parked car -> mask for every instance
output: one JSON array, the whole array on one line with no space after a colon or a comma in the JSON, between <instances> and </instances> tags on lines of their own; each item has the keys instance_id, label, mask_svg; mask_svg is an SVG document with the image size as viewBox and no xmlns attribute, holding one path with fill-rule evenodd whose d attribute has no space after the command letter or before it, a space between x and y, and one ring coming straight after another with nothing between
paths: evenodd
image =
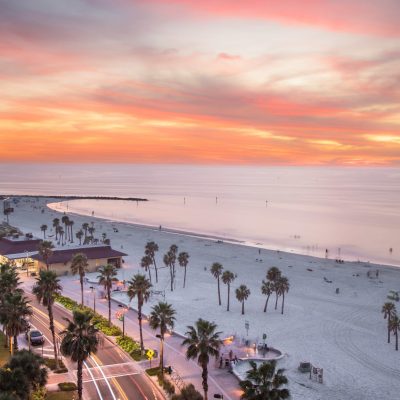
<instances>
[{"instance_id":1,"label":"parked car","mask_svg":"<svg viewBox=\"0 0 400 400\"><path fill-rule=\"evenodd\" d=\"M38 330L29 330L26 334L26 339L31 342L29 343L32 345L42 345L44 342L44 336L42 332Z\"/></svg>"}]
</instances>

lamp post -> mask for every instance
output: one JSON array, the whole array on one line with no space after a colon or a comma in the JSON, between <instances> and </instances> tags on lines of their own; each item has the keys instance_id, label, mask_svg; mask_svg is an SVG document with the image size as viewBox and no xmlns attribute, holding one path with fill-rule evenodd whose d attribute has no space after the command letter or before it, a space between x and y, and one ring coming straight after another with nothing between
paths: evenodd
<instances>
[{"instance_id":1,"label":"lamp post","mask_svg":"<svg viewBox=\"0 0 400 400\"><path fill-rule=\"evenodd\" d=\"M125 312L123 312L127 309L122 304L118 304L118 307L125 309L124 311L123 309L120 317L120 320L122 320L122 328L123 326L122 333L122 337L126 336L125 335Z\"/></svg>"},{"instance_id":2,"label":"lamp post","mask_svg":"<svg viewBox=\"0 0 400 400\"><path fill-rule=\"evenodd\" d=\"M91 286L90 287L91 291L92 289L93 299L93 305L94 313L96 313L96 296L95 287Z\"/></svg>"}]
</instances>

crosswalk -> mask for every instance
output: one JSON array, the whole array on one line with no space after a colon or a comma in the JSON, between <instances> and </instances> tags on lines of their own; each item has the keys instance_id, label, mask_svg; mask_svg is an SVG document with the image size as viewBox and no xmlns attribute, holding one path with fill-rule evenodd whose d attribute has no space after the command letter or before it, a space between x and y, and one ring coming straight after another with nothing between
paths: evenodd
<instances>
[{"instance_id":1,"label":"crosswalk","mask_svg":"<svg viewBox=\"0 0 400 400\"><path fill-rule=\"evenodd\" d=\"M99 366L86 368L83 372L83 382L90 382L94 380L101 380L121 377L125 376L138 375L143 372L138 371L137 366L134 362L128 362L124 363L105 365ZM75 376L77 371L74 371Z\"/></svg>"}]
</instances>

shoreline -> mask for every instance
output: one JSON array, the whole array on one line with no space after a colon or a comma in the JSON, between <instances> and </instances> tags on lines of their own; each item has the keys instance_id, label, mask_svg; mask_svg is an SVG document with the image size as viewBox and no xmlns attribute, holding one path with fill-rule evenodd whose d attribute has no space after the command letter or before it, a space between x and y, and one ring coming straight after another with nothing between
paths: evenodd
<instances>
[{"instance_id":1,"label":"shoreline","mask_svg":"<svg viewBox=\"0 0 400 400\"><path fill-rule=\"evenodd\" d=\"M149 201L148 199L144 198L129 197L107 196L81 196L73 195L69 196L63 195L27 195L5 194L0 194L0 199L3 200L10 197L17 198L31 198L54 199L60 199L64 201L73 200L111 200L132 201Z\"/></svg>"},{"instance_id":2,"label":"shoreline","mask_svg":"<svg viewBox=\"0 0 400 400\"><path fill-rule=\"evenodd\" d=\"M62 204L66 201L54 203L46 202L46 206L51 210L61 214L66 213L80 217L84 217L95 218L102 221L113 224L124 224L124 225L152 231L162 232L173 235L203 239L222 244L224 243L236 245L273 252L289 254L295 256L311 257L320 260L335 260L336 258L330 257L326 258L321 256L300 251L300 249L293 249L284 246L273 248L271 244L255 243L249 240L245 240L221 235L216 235L211 233L186 230L182 229L163 227L160 231L159 226L150 224L137 223L124 220L114 219L105 216L97 215L93 215L89 212L79 212L69 210L68 206L60 209L54 206ZM340 259L348 263L365 264L392 268L398 270L400 265L386 263L379 260L364 260L354 255L353 260L343 255ZM53 197L42 196L45 199L52 199ZM124 199L115 199L119 201Z\"/></svg>"}]
</instances>

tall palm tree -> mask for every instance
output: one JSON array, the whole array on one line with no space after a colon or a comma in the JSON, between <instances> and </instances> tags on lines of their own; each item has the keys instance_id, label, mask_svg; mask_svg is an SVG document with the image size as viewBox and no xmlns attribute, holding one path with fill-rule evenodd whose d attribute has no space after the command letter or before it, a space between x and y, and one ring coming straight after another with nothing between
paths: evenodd
<instances>
[{"instance_id":1,"label":"tall palm tree","mask_svg":"<svg viewBox=\"0 0 400 400\"><path fill-rule=\"evenodd\" d=\"M189 260L190 255L186 252L180 252L178 256L178 262L180 266L184 268L184 275L183 288L185 288L186 283L186 279L187 267Z\"/></svg>"},{"instance_id":2,"label":"tall palm tree","mask_svg":"<svg viewBox=\"0 0 400 400\"><path fill-rule=\"evenodd\" d=\"M88 260L86 255L82 253L78 253L73 256L73 257L71 261L71 271L73 275L78 274L79 274L81 290L81 306L83 306L84 302L83 286L85 274L87 270L88 266Z\"/></svg>"},{"instance_id":3,"label":"tall palm tree","mask_svg":"<svg viewBox=\"0 0 400 400\"><path fill-rule=\"evenodd\" d=\"M397 352L398 350L398 335L400 328L400 319L397 315L393 315L390 322L390 329L393 333L395 337L395 348Z\"/></svg>"},{"instance_id":4,"label":"tall palm tree","mask_svg":"<svg viewBox=\"0 0 400 400\"><path fill-rule=\"evenodd\" d=\"M74 242L73 237L73 228L74 222L73 220L69 220L68 227L69 225L70 234L69 232L70 236L70 242L72 243Z\"/></svg>"},{"instance_id":5,"label":"tall palm tree","mask_svg":"<svg viewBox=\"0 0 400 400\"><path fill-rule=\"evenodd\" d=\"M186 353L187 359L197 359L198 362L202 369L202 385L204 393L204 400L208 400L208 364L211 356L217 359L219 355L219 351L222 345L222 341L220 339L221 332L216 332L217 326L216 324L202 319L198 319L195 324L195 326L187 326L188 330L186 333L186 339L181 343L188 346Z\"/></svg>"},{"instance_id":6,"label":"tall palm tree","mask_svg":"<svg viewBox=\"0 0 400 400\"><path fill-rule=\"evenodd\" d=\"M288 293L290 286L289 282L287 277L283 276L281 276L276 282L275 287L278 297L281 296L282 296L282 303L281 314L285 313L284 312L284 307L285 293Z\"/></svg>"},{"instance_id":7,"label":"tall palm tree","mask_svg":"<svg viewBox=\"0 0 400 400\"><path fill-rule=\"evenodd\" d=\"M155 330L160 328L160 340L161 344L160 359L160 367L162 376L164 372L164 340L165 334L168 329L173 329L175 320L175 311L172 307L172 305L165 302L160 302L152 307L152 311L150 315L149 322L150 327Z\"/></svg>"},{"instance_id":8,"label":"tall palm tree","mask_svg":"<svg viewBox=\"0 0 400 400\"><path fill-rule=\"evenodd\" d=\"M267 296L267 297L264 308L264 312L268 311L267 310L268 302L270 297L274 290L274 287L272 282L263 280L262 283L261 290L262 294Z\"/></svg>"},{"instance_id":9,"label":"tall palm tree","mask_svg":"<svg viewBox=\"0 0 400 400\"><path fill-rule=\"evenodd\" d=\"M244 314L244 303L248 298L250 295L250 290L246 285L242 284L236 290L236 297L239 302L241 302L242 306L242 310L241 312L243 316Z\"/></svg>"},{"instance_id":10,"label":"tall palm tree","mask_svg":"<svg viewBox=\"0 0 400 400\"><path fill-rule=\"evenodd\" d=\"M148 241L145 247L145 254L151 257L152 261L153 266L154 264L155 269L156 279L156 283L158 283L158 274L156 262L155 258L155 254L159 249L158 245L155 242L151 241L149 243Z\"/></svg>"},{"instance_id":11,"label":"tall palm tree","mask_svg":"<svg viewBox=\"0 0 400 400\"><path fill-rule=\"evenodd\" d=\"M79 241L79 245L82 245L82 238L84 234L82 229L81 229L77 231L75 237L76 235L76 237Z\"/></svg>"},{"instance_id":12,"label":"tall palm tree","mask_svg":"<svg viewBox=\"0 0 400 400\"><path fill-rule=\"evenodd\" d=\"M283 374L285 369L279 369L275 372L276 366L276 361L266 362L258 366L254 361L250 361L251 369L246 372L246 380L239 383L244 393L242 394L241 399L246 400L282 400L290 397L290 393L288 389L281 387L288 384L288 379Z\"/></svg>"},{"instance_id":13,"label":"tall palm tree","mask_svg":"<svg viewBox=\"0 0 400 400\"><path fill-rule=\"evenodd\" d=\"M73 313L73 319L71 320L67 319L67 328L60 333L62 339L60 348L61 352L64 356L70 357L72 361L77 362L77 377L78 399L82 400L82 378L83 362L93 353L97 353L98 341L97 330L92 322L92 314L87 311L75 310Z\"/></svg>"},{"instance_id":14,"label":"tall palm tree","mask_svg":"<svg viewBox=\"0 0 400 400\"><path fill-rule=\"evenodd\" d=\"M391 330L390 328L391 320L396 314L396 308L394 303L390 302L386 302L383 306L382 308L382 312L384 315L384 319L388 319L387 330L388 328L388 343L390 343L390 334Z\"/></svg>"},{"instance_id":15,"label":"tall palm tree","mask_svg":"<svg viewBox=\"0 0 400 400\"><path fill-rule=\"evenodd\" d=\"M220 284L220 276L222 275L223 267L220 263L216 262L214 263L213 263L210 269L211 274L217 279L218 295L218 299L220 307L221 305Z\"/></svg>"},{"instance_id":16,"label":"tall palm tree","mask_svg":"<svg viewBox=\"0 0 400 400\"><path fill-rule=\"evenodd\" d=\"M40 228L43 233L43 238L46 239L46 232L48 228L49 227L45 224L42 224Z\"/></svg>"},{"instance_id":17,"label":"tall palm tree","mask_svg":"<svg viewBox=\"0 0 400 400\"><path fill-rule=\"evenodd\" d=\"M39 249L38 247L39 254L43 259L46 265L47 270L49 270L49 260L53 253L54 246L52 242L44 240L39 245Z\"/></svg>"},{"instance_id":18,"label":"tall palm tree","mask_svg":"<svg viewBox=\"0 0 400 400\"><path fill-rule=\"evenodd\" d=\"M32 292L36 297L39 303L41 303L47 307L49 318L49 326L52 336L56 369L59 369L58 355L56 343L54 323L53 308L54 301L56 296L61 295L62 290L62 286L60 285L60 281L57 277L56 273L52 271L47 271L41 270L35 284L32 289Z\"/></svg>"},{"instance_id":19,"label":"tall palm tree","mask_svg":"<svg viewBox=\"0 0 400 400\"><path fill-rule=\"evenodd\" d=\"M130 300L137 297L138 303L138 316L140 335L140 340L141 352L143 355L144 349L142 328L142 307L145 302L147 302L150 297L152 284L150 282L145 276L146 275L136 274L128 283L128 289L127 293Z\"/></svg>"},{"instance_id":20,"label":"tall palm tree","mask_svg":"<svg viewBox=\"0 0 400 400\"><path fill-rule=\"evenodd\" d=\"M65 233L63 228L64 227L60 226L56 229L58 229L58 236L59 234L58 244L64 245L64 233Z\"/></svg>"},{"instance_id":21,"label":"tall palm tree","mask_svg":"<svg viewBox=\"0 0 400 400\"><path fill-rule=\"evenodd\" d=\"M29 300L24 296L22 291L15 291L17 292L10 293L5 296L5 300L0 311L2 318L2 323L5 329L7 336L9 337L10 343L11 354L14 354L14 351L18 350L18 335L25 332L29 326L27 319L33 312L31 306L29 306Z\"/></svg>"},{"instance_id":22,"label":"tall palm tree","mask_svg":"<svg viewBox=\"0 0 400 400\"><path fill-rule=\"evenodd\" d=\"M63 218L62 216L61 221L64 225L65 229L65 233L66 233L68 239L68 229L69 217L67 215L63 215Z\"/></svg>"},{"instance_id":23,"label":"tall palm tree","mask_svg":"<svg viewBox=\"0 0 400 400\"><path fill-rule=\"evenodd\" d=\"M98 282L101 285L105 288L107 292L108 306L108 321L111 326L111 291L113 282L118 281L117 277L117 269L115 265L111 264L107 264L107 265L100 267L98 271L99 275L97 276Z\"/></svg>"},{"instance_id":24,"label":"tall palm tree","mask_svg":"<svg viewBox=\"0 0 400 400\"><path fill-rule=\"evenodd\" d=\"M92 226L88 228L88 231L91 237L92 236L93 238L95 230L94 226Z\"/></svg>"},{"instance_id":25,"label":"tall palm tree","mask_svg":"<svg viewBox=\"0 0 400 400\"><path fill-rule=\"evenodd\" d=\"M273 282L277 281L278 279L281 275L281 271L276 267L270 267L267 273L267 279Z\"/></svg>"},{"instance_id":26,"label":"tall palm tree","mask_svg":"<svg viewBox=\"0 0 400 400\"><path fill-rule=\"evenodd\" d=\"M145 271L149 273L149 279L151 283L152 281L151 276L151 272L150 267L152 264L152 260L150 256L146 255L141 259L141 267L145 269Z\"/></svg>"},{"instance_id":27,"label":"tall palm tree","mask_svg":"<svg viewBox=\"0 0 400 400\"><path fill-rule=\"evenodd\" d=\"M53 224L52 224L55 230L56 235L55 240L59 239L58 238L58 231L57 229L60 223L60 220L58 218L54 218L53 220Z\"/></svg>"},{"instance_id":28,"label":"tall palm tree","mask_svg":"<svg viewBox=\"0 0 400 400\"><path fill-rule=\"evenodd\" d=\"M170 270L170 276L171 290L172 292L174 287L175 269L176 257L177 247L176 245L172 245L169 250L164 256L163 259L164 263Z\"/></svg>"},{"instance_id":29,"label":"tall palm tree","mask_svg":"<svg viewBox=\"0 0 400 400\"><path fill-rule=\"evenodd\" d=\"M84 232L84 242L86 241L88 229L89 229L89 224L87 223L83 223L82 226L82 228Z\"/></svg>"},{"instance_id":30,"label":"tall palm tree","mask_svg":"<svg viewBox=\"0 0 400 400\"><path fill-rule=\"evenodd\" d=\"M226 269L223 273L221 278L223 283L227 285L227 296L228 294L227 301L227 311L229 311L230 305L230 287L231 283L235 280L236 277L235 276L231 271L227 270Z\"/></svg>"}]
</instances>

